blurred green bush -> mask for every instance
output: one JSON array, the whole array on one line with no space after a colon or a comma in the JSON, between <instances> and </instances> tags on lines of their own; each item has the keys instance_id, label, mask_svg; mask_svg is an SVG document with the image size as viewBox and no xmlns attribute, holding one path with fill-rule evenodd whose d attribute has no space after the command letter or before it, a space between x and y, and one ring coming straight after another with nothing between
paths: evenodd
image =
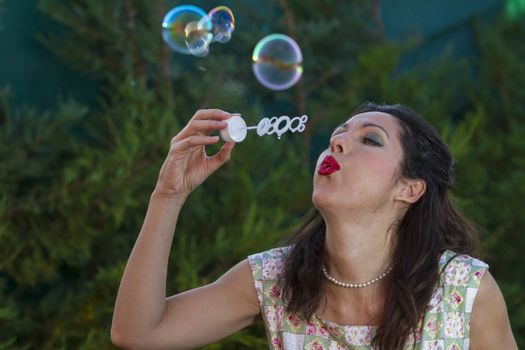
<instances>
[{"instance_id":1,"label":"blurred green bush","mask_svg":"<svg viewBox=\"0 0 525 350\"><path fill-rule=\"evenodd\" d=\"M60 34L47 33L41 41L73 68L102 82L97 104L88 106L64 99L56 110L46 112L9 107L9 89L0 91L0 249L0 349L111 349L109 333L115 296L123 269L142 222L149 198L171 139L198 108L216 107L240 113L254 125L262 116L308 114L310 119L306 133L284 135L281 140L250 137L235 149L231 161L194 192L182 212L170 259L168 293L173 294L211 282L249 254L275 247L311 205L311 177L316 156L328 140L327 134L364 100L409 105L430 120L447 140L457 160L457 184L453 192L461 208L484 228L483 254L506 297L514 333L520 346L525 345L525 266L520 263L521 249L525 248L525 217L521 206L525 193L525 65L525 21L498 19L476 27L478 54L468 61L446 55L400 71L401 56L418 45L418 41L398 46L384 41L371 24L373 9L368 1L332 1L329 7L318 1L242 2L232 7L238 18L250 20L228 45L212 46L209 58L197 59L170 53L159 36L159 24L167 9L163 1L128 0L108 2L84 0L39 0L41 10L68 29ZM271 32L286 32L298 39L305 58L305 76L296 88L277 94L264 89L251 77L250 54L256 40ZM268 349L261 322L205 349Z\"/></svg>"}]
</instances>

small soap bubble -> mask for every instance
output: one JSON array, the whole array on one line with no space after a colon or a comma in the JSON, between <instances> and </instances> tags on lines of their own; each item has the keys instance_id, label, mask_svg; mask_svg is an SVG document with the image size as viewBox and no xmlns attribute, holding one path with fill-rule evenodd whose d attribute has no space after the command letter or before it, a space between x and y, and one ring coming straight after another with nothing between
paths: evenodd
<instances>
[{"instance_id":1,"label":"small soap bubble","mask_svg":"<svg viewBox=\"0 0 525 350\"><path fill-rule=\"evenodd\" d=\"M288 89L297 83L300 79L303 72L302 61L303 59L301 50L297 43L287 35L281 34L272 34L259 41L254 49L252 57L253 62L252 67L257 80L264 86L270 89L278 91Z\"/></svg>"},{"instance_id":2,"label":"small soap bubble","mask_svg":"<svg viewBox=\"0 0 525 350\"><path fill-rule=\"evenodd\" d=\"M232 33L235 28L235 21L233 13L228 7L224 6L218 6L210 11L208 15L211 20L213 28L213 41L224 43L228 42L231 38Z\"/></svg>"},{"instance_id":3,"label":"small soap bubble","mask_svg":"<svg viewBox=\"0 0 525 350\"><path fill-rule=\"evenodd\" d=\"M185 43L191 54L198 57L202 57L206 56L209 52L209 44L211 43L213 36L202 21L197 22L193 21L188 23L185 29Z\"/></svg>"},{"instance_id":4,"label":"small soap bubble","mask_svg":"<svg viewBox=\"0 0 525 350\"><path fill-rule=\"evenodd\" d=\"M162 23L162 34L164 40L174 51L185 54L192 54L192 49L189 48L187 42L189 36L189 42L197 47L201 47L203 42L199 36L206 37L202 32L207 29L211 31L211 25L205 26L203 25L211 21L204 21L202 25L200 23L203 18L208 15L200 8L192 5L181 5L170 10L165 16ZM203 51L201 49L196 49L197 54ZM196 23L195 25L191 24L192 22ZM197 33L193 33L193 31L197 31Z\"/></svg>"}]
</instances>

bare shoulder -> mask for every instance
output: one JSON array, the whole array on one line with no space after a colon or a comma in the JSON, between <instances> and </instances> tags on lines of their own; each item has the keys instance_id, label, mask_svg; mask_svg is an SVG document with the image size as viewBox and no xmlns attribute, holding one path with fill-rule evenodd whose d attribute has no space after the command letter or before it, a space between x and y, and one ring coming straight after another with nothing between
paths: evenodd
<instances>
[{"instance_id":1,"label":"bare shoulder","mask_svg":"<svg viewBox=\"0 0 525 350\"><path fill-rule=\"evenodd\" d=\"M500 289L495 280L487 269L482 279L473 305L471 318L470 333L470 345L472 350L489 349L518 349L511 328L504 298Z\"/></svg>"},{"instance_id":2,"label":"bare shoulder","mask_svg":"<svg viewBox=\"0 0 525 350\"><path fill-rule=\"evenodd\" d=\"M244 259L224 274L214 282L215 284L227 287L235 287L237 290L239 295L242 295L244 300L250 305L255 314L260 314L260 307L256 290L253 281L252 273L248 259Z\"/></svg>"}]
</instances>

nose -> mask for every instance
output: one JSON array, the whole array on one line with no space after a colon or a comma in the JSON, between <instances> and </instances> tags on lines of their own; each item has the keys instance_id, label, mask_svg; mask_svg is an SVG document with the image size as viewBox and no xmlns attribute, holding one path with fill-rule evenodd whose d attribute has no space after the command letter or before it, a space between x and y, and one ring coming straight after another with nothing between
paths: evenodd
<instances>
[{"instance_id":1,"label":"nose","mask_svg":"<svg viewBox=\"0 0 525 350\"><path fill-rule=\"evenodd\" d=\"M330 144L329 146L331 153L344 153L346 148L346 147L342 138L338 135L331 138L333 139L330 140Z\"/></svg>"}]
</instances>

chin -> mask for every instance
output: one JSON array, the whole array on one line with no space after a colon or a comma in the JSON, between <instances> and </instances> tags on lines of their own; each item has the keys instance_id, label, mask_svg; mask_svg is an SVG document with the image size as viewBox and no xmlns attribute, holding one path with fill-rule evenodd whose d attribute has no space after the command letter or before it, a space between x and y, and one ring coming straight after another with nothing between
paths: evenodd
<instances>
[{"instance_id":1,"label":"chin","mask_svg":"<svg viewBox=\"0 0 525 350\"><path fill-rule=\"evenodd\" d=\"M336 204L333 197L333 193L331 194L330 195L329 191L323 190L315 190L315 188L312 194L312 202L316 208L320 209L324 207L328 207L336 205Z\"/></svg>"}]
</instances>

